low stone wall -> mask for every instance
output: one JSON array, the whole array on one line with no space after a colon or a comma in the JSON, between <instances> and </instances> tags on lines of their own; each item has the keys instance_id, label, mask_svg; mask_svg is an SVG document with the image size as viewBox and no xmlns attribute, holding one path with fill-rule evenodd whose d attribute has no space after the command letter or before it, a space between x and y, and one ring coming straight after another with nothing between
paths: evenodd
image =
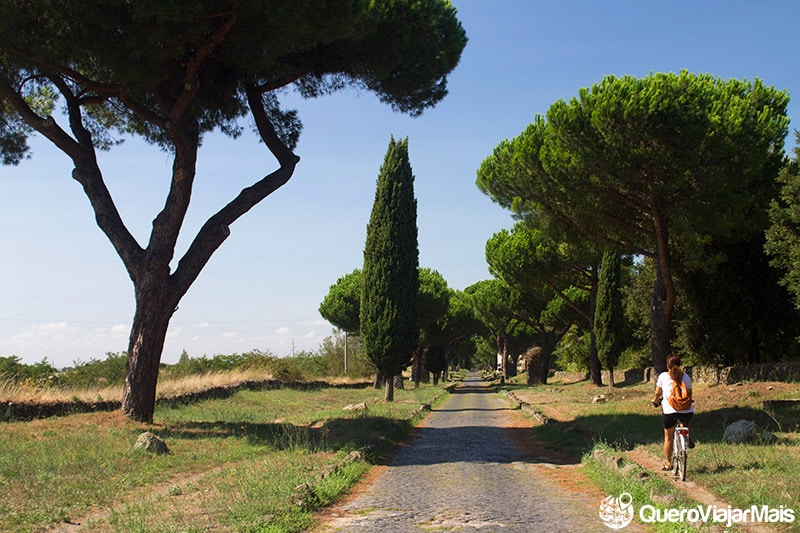
<instances>
[{"instance_id":1,"label":"low stone wall","mask_svg":"<svg viewBox=\"0 0 800 533\"><path fill-rule=\"evenodd\" d=\"M652 367L643 368L620 370L615 370L614 375L614 380L615 384L631 384L651 381L652 377ZM552 376L560 382L574 382L588 380L590 376L588 372L568 372L556 371ZM605 385L610 384L610 376L608 370L603 370L601 378Z\"/></svg>"},{"instance_id":2,"label":"low stone wall","mask_svg":"<svg viewBox=\"0 0 800 533\"><path fill-rule=\"evenodd\" d=\"M733 384L741 382L766 381L787 382L800 382L800 362L788 362L784 363L767 363L763 364L725 367L707 366L686 367L686 371L691 377L693 382L712 384ZM622 370L614 370L615 384L630 384L648 382L654 382L657 377L652 367ZM589 380L589 373L561 372L555 372L554 377L563 382ZM602 375L603 384L608 384L610 380L608 370L603 370Z\"/></svg>"},{"instance_id":3,"label":"low stone wall","mask_svg":"<svg viewBox=\"0 0 800 533\"><path fill-rule=\"evenodd\" d=\"M303 390L312 390L326 388L365 388L371 386L371 382L343 383L330 383L323 381L314 381L302 382L298 381L286 382L271 379L239 382L228 385L207 388L199 391L188 392L175 396L157 398L156 405L175 405L188 404L209 399L225 399L242 390L266 390L284 388ZM98 411L113 411L121 408L121 401L106 401L90 402L77 400L60 402L6 402L0 403L0 422L9 421L26 421L43 418Z\"/></svg>"},{"instance_id":4,"label":"low stone wall","mask_svg":"<svg viewBox=\"0 0 800 533\"><path fill-rule=\"evenodd\" d=\"M800 382L800 362L788 362L786 363L772 363L726 367L690 367L686 369L693 381L701 383L732 384L740 382L765 381L788 382Z\"/></svg>"}]
</instances>

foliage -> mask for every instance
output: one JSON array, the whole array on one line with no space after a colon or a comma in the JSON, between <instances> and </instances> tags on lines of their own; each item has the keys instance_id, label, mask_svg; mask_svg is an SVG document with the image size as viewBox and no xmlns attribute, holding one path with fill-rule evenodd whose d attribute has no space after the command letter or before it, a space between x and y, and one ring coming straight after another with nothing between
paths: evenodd
<instances>
[{"instance_id":1,"label":"foliage","mask_svg":"<svg viewBox=\"0 0 800 533\"><path fill-rule=\"evenodd\" d=\"M321 359L321 366L324 370L324 374L312 374L312 375L335 376L368 377L375 374L375 367L366 355L361 342L360 337L348 335L346 344L348 353L347 372L344 373L345 334L338 332L334 332L331 336L325 338L317 351L316 357Z\"/></svg>"},{"instance_id":2,"label":"foliage","mask_svg":"<svg viewBox=\"0 0 800 533\"><path fill-rule=\"evenodd\" d=\"M59 386L71 388L88 388L122 384L125 378L125 372L127 357L126 352L114 353L108 352L105 359L92 358L87 362L76 361L74 367L56 375L56 381Z\"/></svg>"},{"instance_id":3,"label":"foliage","mask_svg":"<svg viewBox=\"0 0 800 533\"><path fill-rule=\"evenodd\" d=\"M624 342L625 319L622 304L621 286L622 280L622 263L620 254L616 250L608 249L604 253L600 270L594 326L599 359L611 372L618 364L621 354L625 347Z\"/></svg>"},{"instance_id":4,"label":"foliage","mask_svg":"<svg viewBox=\"0 0 800 533\"><path fill-rule=\"evenodd\" d=\"M601 254L598 245L584 236L565 230L563 226L539 215L527 217L524 221L517 223L511 231L504 230L495 234L487 241L486 254L491 272L505 280L523 294L528 302L528 321L535 324L543 335L557 338L575 321L581 322L586 331L593 330L595 319L595 305L598 282L598 271ZM589 358L592 381L596 384L601 384L601 370L594 338L590 335L591 342ZM549 302L556 297L563 301L569 314L575 315L566 320L560 313L546 313ZM551 342L544 338L538 342L543 349L542 359L549 358ZM548 368L542 367L539 371L540 380L546 379Z\"/></svg>"},{"instance_id":5,"label":"foliage","mask_svg":"<svg viewBox=\"0 0 800 533\"><path fill-rule=\"evenodd\" d=\"M648 347L650 333L649 314L649 301L655 279L655 267L652 259L644 257L634 262L629 280L622 289L623 297L623 304L626 320L630 330L631 339L635 347L644 350Z\"/></svg>"},{"instance_id":6,"label":"foliage","mask_svg":"<svg viewBox=\"0 0 800 533\"><path fill-rule=\"evenodd\" d=\"M362 294L360 310L361 338L368 356L382 376L389 378L399 374L408 363L418 340L418 296L419 286L417 224L417 207L413 186L414 178L408 156L408 140L396 141L392 138L378 176L375 198L367 229L362 276ZM393 379L386 379L386 400L393 400Z\"/></svg>"},{"instance_id":7,"label":"foliage","mask_svg":"<svg viewBox=\"0 0 800 533\"><path fill-rule=\"evenodd\" d=\"M773 194L771 185L783 159L783 142L787 127L787 93L765 85L762 81L719 80L707 75L654 73L645 78L608 76L590 88L581 89L577 98L552 104L545 117L539 116L517 139L502 142L481 166L478 186L494 200L522 217L542 211L568 222L594 239L655 260L656 278L651 299L651 343L655 368L663 369L670 346L670 323L676 303L672 260L675 256L688 268L719 261L722 257L709 255L708 245L723 238L747 239L764 228L763 202Z\"/></svg>"},{"instance_id":8,"label":"foliage","mask_svg":"<svg viewBox=\"0 0 800 533\"><path fill-rule=\"evenodd\" d=\"M423 341L428 347L444 348L443 356L446 361L462 368L472 368L472 358L476 351L472 338L485 333L485 329L477 318L469 297L465 292L449 288L448 305L446 312L432 325L423 332ZM432 365L430 370L435 371Z\"/></svg>"},{"instance_id":9,"label":"foliage","mask_svg":"<svg viewBox=\"0 0 800 533\"><path fill-rule=\"evenodd\" d=\"M362 276L360 268L338 279L331 287L320 305L319 310L321 316L335 326L351 334L357 334L360 330L360 301L362 289ZM439 272L429 268L419 267L419 290L417 300L417 319L418 325L424 335L426 329L434 327L436 322L446 313L449 303L450 294L447 283Z\"/></svg>"},{"instance_id":10,"label":"foliage","mask_svg":"<svg viewBox=\"0 0 800 533\"><path fill-rule=\"evenodd\" d=\"M162 365L161 374L164 379L171 379L237 370L244 371L258 369L280 381L298 381L343 376L343 335L339 334L325 339L316 352L302 351L291 357L277 357L268 352L256 350L239 354L218 354L212 357L204 356L192 358L184 351L178 363L171 365ZM370 375L371 370L363 355L357 338L350 338L348 375L362 377Z\"/></svg>"},{"instance_id":11,"label":"foliage","mask_svg":"<svg viewBox=\"0 0 800 533\"><path fill-rule=\"evenodd\" d=\"M368 90L396 110L416 116L439 102L447 93L447 75L456 67L467 39L450 2L443 0L360 1L324 4L312 0L242 1L225 6L209 1L116 2L99 4L86 0L54 0L46 3L0 2L0 148L3 163L14 164L27 155L27 134L38 132L69 158L74 168L71 176L84 188L98 224L121 259L133 283L136 305L131 329L126 380L123 392L123 412L144 423L152 419L159 365L171 315L209 260L230 234L231 225L290 179L300 159L293 153L302 127L296 111L281 109L278 94L290 87L309 98L348 87ZM214 130L235 138L243 132L240 121L248 115L255 124L254 130L279 166L243 190L204 223L181 259L173 256L189 206L203 135ZM128 135L138 135L173 155L172 174L165 203L153 222L147 247L141 246L124 223L105 182L96 154ZM54 114L56 98L63 104L63 115Z\"/></svg>"},{"instance_id":12,"label":"foliage","mask_svg":"<svg viewBox=\"0 0 800 533\"><path fill-rule=\"evenodd\" d=\"M688 350L696 354L695 364L728 366L798 359L797 340L800 333L800 311L793 304L792 297L786 287L780 286L780 273L769 265L769 258L764 252L764 237L760 235L748 241L721 244L718 248L725 257L725 261L714 266L708 271L701 269L680 273L678 282L685 304L678 317L678 332Z\"/></svg>"},{"instance_id":13,"label":"foliage","mask_svg":"<svg viewBox=\"0 0 800 533\"><path fill-rule=\"evenodd\" d=\"M216 354L211 357L205 355L197 357L191 357L184 349L177 363L170 365L162 365L161 375L166 378L176 378L222 372L238 369L245 369L265 367L275 358L271 353L254 350L245 353L223 354Z\"/></svg>"},{"instance_id":14,"label":"foliage","mask_svg":"<svg viewBox=\"0 0 800 533\"><path fill-rule=\"evenodd\" d=\"M473 308L475 315L489 332L495 344L494 349L495 353L501 352L504 341L511 332L515 320L514 291L507 283L500 279L495 278L488 280L482 280L471 285L464 290Z\"/></svg>"},{"instance_id":15,"label":"foliage","mask_svg":"<svg viewBox=\"0 0 800 533\"><path fill-rule=\"evenodd\" d=\"M419 287L417 299L417 323L424 336L427 330L435 329L436 324L445 314L449 308L450 298L450 292L446 281L438 271L429 268L419 267Z\"/></svg>"},{"instance_id":16,"label":"foliage","mask_svg":"<svg viewBox=\"0 0 800 533\"><path fill-rule=\"evenodd\" d=\"M184 105L204 133L218 127L231 136L242 132L235 120L243 116L249 104L245 84L258 86L263 106L283 142L292 149L300 129L296 113L279 110L273 90L293 83L304 97L314 97L352 85L370 90L399 111L417 115L446 96L446 74L457 65L467 39L448 1L380 3L357 2L327 7L313 1L269 3L253 1L240 2L226 11L209 2L162 2L157 6L137 3L103 7L85 0L51 2L35 9L23 3L4 3L2 17L4 82L19 89L38 113L44 110L32 102L48 88L54 93L65 92L65 82L85 87L92 95L74 103L87 109L86 120L92 134L101 135L104 128L115 128L126 134L135 133L164 146L171 144L171 124L163 124L159 119L182 118L165 116L168 103ZM20 123L11 121L3 130L10 148L7 156L20 159L19 139L13 136ZM7 120L19 119L4 104L3 117ZM4 92L4 102L17 109L10 92ZM201 83L187 87L193 76Z\"/></svg>"},{"instance_id":17,"label":"foliage","mask_svg":"<svg viewBox=\"0 0 800 533\"><path fill-rule=\"evenodd\" d=\"M794 158L785 165L778 177L780 188L779 194L772 200L769 210L769 214L771 225L766 233L767 241L765 247L771 258L771 265L780 269L783 275L782 282L795 297L795 305L800 308L800 131L795 131L796 145L794 149Z\"/></svg>"},{"instance_id":18,"label":"foliage","mask_svg":"<svg viewBox=\"0 0 800 533\"><path fill-rule=\"evenodd\" d=\"M0 357L0 379L18 382L28 381L33 382L40 382L54 375L57 371L46 359L46 358L37 363L30 365L23 363L19 357L16 356Z\"/></svg>"},{"instance_id":19,"label":"foliage","mask_svg":"<svg viewBox=\"0 0 800 533\"><path fill-rule=\"evenodd\" d=\"M497 364L497 356L496 345L491 339L486 336L475 336L467 342L473 346L470 347L472 353L469 359L470 364L469 368L495 371ZM462 368L467 367L462 364Z\"/></svg>"},{"instance_id":20,"label":"foliage","mask_svg":"<svg viewBox=\"0 0 800 533\"><path fill-rule=\"evenodd\" d=\"M552 366L557 370L573 372L579 372L588 371L589 367L589 360L590 342L589 335L580 331L578 327L573 327L566 332L553 352L554 361Z\"/></svg>"},{"instance_id":21,"label":"foliage","mask_svg":"<svg viewBox=\"0 0 800 533\"><path fill-rule=\"evenodd\" d=\"M355 269L350 273L339 278L330 288L319 307L319 312L322 317L336 327L350 334L358 334L360 330L360 301L362 289L361 284L361 269Z\"/></svg>"}]
</instances>

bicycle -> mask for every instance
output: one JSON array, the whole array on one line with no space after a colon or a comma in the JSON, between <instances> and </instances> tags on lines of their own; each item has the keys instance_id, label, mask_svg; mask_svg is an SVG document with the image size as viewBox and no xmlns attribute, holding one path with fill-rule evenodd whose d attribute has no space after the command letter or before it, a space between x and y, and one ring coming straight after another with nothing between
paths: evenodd
<instances>
[{"instance_id":1,"label":"bicycle","mask_svg":"<svg viewBox=\"0 0 800 533\"><path fill-rule=\"evenodd\" d=\"M685 426L684 423L679 420L676 425L673 437L673 441L671 459L671 470L675 478L685 482L686 478L687 462L690 439L689 432L689 427ZM658 402L652 402L653 407L658 407L662 404Z\"/></svg>"},{"instance_id":2,"label":"bicycle","mask_svg":"<svg viewBox=\"0 0 800 533\"><path fill-rule=\"evenodd\" d=\"M689 445L689 428L679 421L676 426L673 440L672 459L672 471L674 476L682 481L686 480L687 461Z\"/></svg>"}]
</instances>

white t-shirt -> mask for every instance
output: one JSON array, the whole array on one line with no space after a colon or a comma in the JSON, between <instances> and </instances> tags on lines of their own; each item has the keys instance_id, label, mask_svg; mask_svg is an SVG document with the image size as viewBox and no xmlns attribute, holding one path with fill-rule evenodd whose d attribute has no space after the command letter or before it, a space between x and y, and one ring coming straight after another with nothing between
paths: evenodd
<instances>
[{"instance_id":1,"label":"white t-shirt","mask_svg":"<svg viewBox=\"0 0 800 533\"><path fill-rule=\"evenodd\" d=\"M669 403L668 398L670 395L674 382L668 372L662 372L658 377L656 384L656 386L661 388L663 396L661 404L663 414L669 414L679 412L685 413L688 412L694 412L694 406L692 405L689 410L679 411L675 410ZM683 381L688 389L692 389L692 384L691 379L688 374L684 372L683 377Z\"/></svg>"}]
</instances>

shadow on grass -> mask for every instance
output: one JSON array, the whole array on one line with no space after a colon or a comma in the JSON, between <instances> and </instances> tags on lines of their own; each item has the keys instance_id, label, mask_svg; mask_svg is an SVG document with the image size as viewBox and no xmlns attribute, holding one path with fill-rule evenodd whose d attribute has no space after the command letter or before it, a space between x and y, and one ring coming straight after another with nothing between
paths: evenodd
<instances>
[{"instance_id":1,"label":"shadow on grass","mask_svg":"<svg viewBox=\"0 0 800 533\"><path fill-rule=\"evenodd\" d=\"M569 422L561 422L551 419L546 424L532 429L537 440L558 448L577 459L589 451L598 443L603 442L621 450L629 450L641 445L659 444L663 442L663 431L661 411L654 409L653 415L639 414L617 414L580 416ZM738 420L754 421L760 428L775 431L780 429L774 418L762 410L743 407L731 407L709 411L697 411L690 425L694 439L701 443L722 443L725 429L729 425Z\"/></svg>"},{"instance_id":2,"label":"shadow on grass","mask_svg":"<svg viewBox=\"0 0 800 533\"><path fill-rule=\"evenodd\" d=\"M328 420L323 424L310 426L278 423L229 422L225 421L205 422L191 421L172 423L153 430L160 438L191 440L196 439L233 438L241 438L253 445L266 446L281 450L298 448L333 451L372 448L380 449L382 444L396 445L410 434L412 427L410 421L374 416L365 416L357 418L336 418Z\"/></svg>"},{"instance_id":3,"label":"shadow on grass","mask_svg":"<svg viewBox=\"0 0 800 533\"><path fill-rule=\"evenodd\" d=\"M506 428L489 426L433 427L414 427L410 421L377 416L367 416L330 419L318 426L300 426L283 423L217 422L181 422L171 424L153 431L163 438L182 439L244 438L250 444L281 449L301 449L333 451L360 449L369 449L372 460L385 464L414 465L467 462L508 464L519 461L531 463L575 464L600 441L621 450L629 450L641 445L661 444L663 437L660 412L654 409L652 414L596 414L578 417L568 422L550 421L543 426ZM696 441L702 443L722 442L725 426L737 420L754 420L761 428L776 424L769 415L758 409L733 407L695 414L691 428Z\"/></svg>"}]
</instances>

